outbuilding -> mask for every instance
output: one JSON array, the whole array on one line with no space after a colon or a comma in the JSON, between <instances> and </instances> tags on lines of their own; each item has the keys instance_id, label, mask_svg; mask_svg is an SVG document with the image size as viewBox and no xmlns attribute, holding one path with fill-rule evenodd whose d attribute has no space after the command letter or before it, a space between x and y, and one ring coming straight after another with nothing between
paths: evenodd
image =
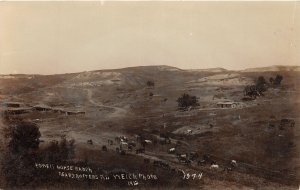
<instances>
[{"instance_id":1,"label":"outbuilding","mask_svg":"<svg viewBox=\"0 0 300 190\"><path fill-rule=\"evenodd\" d=\"M222 108L237 108L238 107L238 103L236 102L231 102L227 101L229 102L219 102L217 103L217 107Z\"/></svg>"}]
</instances>

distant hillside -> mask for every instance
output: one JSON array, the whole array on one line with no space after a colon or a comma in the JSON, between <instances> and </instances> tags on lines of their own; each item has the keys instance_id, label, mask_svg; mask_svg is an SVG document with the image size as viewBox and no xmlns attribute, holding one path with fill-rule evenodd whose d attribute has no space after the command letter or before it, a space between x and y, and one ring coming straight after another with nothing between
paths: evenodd
<instances>
[{"instance_id":1,"label":"distant hillside","mask_svg":"<svg viewBox=\"0 0 300 190\"><path fill-rule=\"evenodd\" d=\"M104 70L88 71L79 73L71 79L66 81L62 85L66 86L79 87L88 87L88 86L92 87L109 86L115 85L116 86L144 86L148 80L154 80L154 82L160 80L161 82L165 81L169 81L174 78L174 73L179 73L183 72L182 70L174 67L160 65L158 66L147 66L131 67L119 69L108 70ZM177 77L180 77L180 74L178 74Z\"/></svg>"},{"instance_id":2,"label":"distant hillside","mask_svg":"<svg viewBox=\"0 0 300 190\"><path fill-rule=\"evenodd\" d=\"M273 65L275 66L264 67L254 68L250 68L243 70L240 71L242 72L269 72L286 71L300 71L300 66L285 66Z\"/></svg>"},{"instance_id":3,"label":"distant hillside","mask_svg":"<svg viewBox=\"0 0 300 190\"><path fill-rule=\"evenodd\" d=\"M188 71L204 72L217 72L215 73L220 72L224 72L229 71L223 68L209 68L207 69L192 69Z\"/></svg>"}]
</instances>

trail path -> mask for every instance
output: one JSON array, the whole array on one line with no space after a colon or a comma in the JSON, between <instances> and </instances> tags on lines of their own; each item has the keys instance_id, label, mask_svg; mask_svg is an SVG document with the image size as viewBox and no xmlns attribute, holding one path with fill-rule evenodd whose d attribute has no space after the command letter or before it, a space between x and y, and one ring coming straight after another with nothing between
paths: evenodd
<instances>
[{"instance_id":1,"label":"trail path","mask_svg":"<svg viewBox=\"0 0 300 190\"><path fill-rule=\"evenodd\" d=\"M102 104L104 103L94 101L92 97L93 93L91 89L87 89L87 97L90 103L98 107L100 107L114 109L114 112L108 116L112 118L117 117L121 117L123 116L128 112L124 109L119 107L111 106L107 106Z\"/></svg>"}]
</instances>

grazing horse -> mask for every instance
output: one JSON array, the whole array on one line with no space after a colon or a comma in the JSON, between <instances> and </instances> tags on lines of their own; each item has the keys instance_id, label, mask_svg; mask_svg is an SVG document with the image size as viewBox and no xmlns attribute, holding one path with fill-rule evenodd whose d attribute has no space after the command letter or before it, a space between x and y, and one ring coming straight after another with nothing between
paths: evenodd
<instances>
[{"instance_id":1,"label":"grazing horse","mask_svg":"<svg viewBox=\"0 0 300 190\"><path fill-rule=\"evenodd\" d=\"M235 160L231 160L230 165L233 167L237 167L237 161Z\"/></svg>"},{"instance_id":2,"label":"grazing horse","mask_svg":"<svg viewBox=\"0 0 300 190\"><path fill-rule=\"evenodd\" d=\"M219 165L215 164L213 164L209 167L212 169L218 169L219 167Z\"/></svg>"},{"instance_id":3,"label":"grazing horse","mask_svg":"<svg viewBox=\"0 0 300 190\"><path fill-rule=\"evenodd\" d=\"M170 154L175 153L176 148L175 150L175 148L171 148L170 150L169 148L169 152Z\"/></svg>"}]
</instances>

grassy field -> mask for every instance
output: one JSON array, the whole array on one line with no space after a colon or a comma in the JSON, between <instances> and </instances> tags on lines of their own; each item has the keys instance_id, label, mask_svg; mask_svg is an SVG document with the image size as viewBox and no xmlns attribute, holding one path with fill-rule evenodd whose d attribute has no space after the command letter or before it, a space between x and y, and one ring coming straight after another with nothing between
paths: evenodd
<instances>
[{"instance_id":1,"label":"grassy field","mask_svg":"<svg viewBox=\"0 0 300 190\"><path fill-rule=\"evenodd\" d=\"M34 122L39 126L41 137L40 149L46 148L51 141L58 140L63 136L75 140L75 160L85 160L99 168L107 170L119 169L129 172L149 172L156 173L160 180L152 183L139 184L138 188L185 188L222 189L226 187L232 189L245 189L249 188L262 189L295 189L300 183L300 164L299 109L300 77L299 72L282 70L277 71L259 72L222 71L218 72L200 71L187 71L165 66L160 67L141 67L102 71L95 71L62 75L43 76L39 75L13 75L9 77L2 76L0 80L0 91L1 103L12 102L20 102L28 107L43 105L50 107L49 111L38 111L34 109L27 113L10 115L11 121L20 120ZM266 80L278 74L283 76L282 84L276 88L270 88L261 96L251 101L242 101L245 86L254 84L256 79L260 76L264 76ZM88 185L92 188L110 187L117 188L116 184L102 183L74 182L70 181L55 181L50 184L54 187L67 188L82 188ZM178 109L177 100L184 92L198 97L199 106L189 111L182 111ZM126 155L120 155L115 151L120 144L115 138L119 136L125 136L131 141L135 141L138 145L131 151L126 150ZM181 154L195 152L200 156L189 165L178 162L175 154L168 154L170 148L176 148L176 153ZM177 173L179 169L192 173L203 172L203 178L197 181L189 180L182 180L182 176ZM219 165L219 169L211 169L210 164L200 165L196 164L205 155L210 155L211 159ZM136 154L135 150L141 146L137 141L137 135L152 142L145 146L145 153ZM238 108L218 108L217 103L230 100L239 104ZM280 127L283 118L295 121L294 127L287 126ZM71 115L53 111L57 109L76 112L82 111L86 114ZM153 165L153 161L162 161L170 165L169 169ZM160 144L161 134L167 135L170 139L170 144ZM238 166L229 172L223 170L230 166L231 160L236 160ZM150 87L145 84L150 80L156 84ZM49 188L48 184L37 184L41 188ZM150 164L144 164L144 159L150 159ZM107 152L101 150L103 145L107 146ZM2 112L10 108L2 106ZM112 140L113 144L109 145L107 140ZM93 144L88 144L87 140L92 140Z\"/></svg>"}]
</instances>

